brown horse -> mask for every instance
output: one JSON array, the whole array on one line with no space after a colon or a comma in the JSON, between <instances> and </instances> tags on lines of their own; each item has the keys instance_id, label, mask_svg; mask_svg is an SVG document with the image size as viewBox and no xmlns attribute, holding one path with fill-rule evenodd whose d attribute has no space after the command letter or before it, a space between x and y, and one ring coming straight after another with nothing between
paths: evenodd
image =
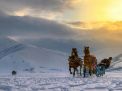
<instances>
[{"instance_id":1,"label":"brown horse","mask_svg":"<svg viewBox=\"0 0 122 91\"><path fill-rule=\"evenodd\" d=\"M69 60L69 70L71 75L72 73L71 67L72 68L74 69L73 74L74 77L75 75L76 70L78 74L78 69L76 68L80 67L80 76L81 74L82 63L83 63L81 58L77 58L73 57L70 56L68 60Z\"/></svg>"},{"instance_id":2,"label":"brown horse","mask_svg":"<svg viewBox=\"0 0 122 91\"><path fill-rule=\"evenodd\" d=\"M69 62L69 70L71 75L72 73L72 67L74 69L73 74L74 77L75 75L76 70L78 74L78 69L76 68L80 67L80 76L81 74L81 70L83 62L81 58L78 57L77 50L76 48L72 48L72 50L71 57L70 55L68 60Z\"/></svg>"},{"instance_id":3,"label":"brown horse","mask_svg":"<svg viewBox=\"0 0 122 91\"><path fill-rule=\"evenodd\" d=\"M97 60L95 56L91 55L90 56L90 52L89 47L85 47L84 50L84 55L85 53L84 58L84 78L85 76L86 70L88 70L90 75L90 76L95 73L97 62Z\"/></svg>"},{"instance_id":4,"label":"brown horse","mask_svg":"<svg viewBox=\"0 0 122 91\"><path fill-rule=\"evenodd\" d=\"M100 64L104 64L106 69L109 68L109 67L111 63L112 57L107 58L109 59L105 59L101 60Z\"/></svg>"}]
</instances>

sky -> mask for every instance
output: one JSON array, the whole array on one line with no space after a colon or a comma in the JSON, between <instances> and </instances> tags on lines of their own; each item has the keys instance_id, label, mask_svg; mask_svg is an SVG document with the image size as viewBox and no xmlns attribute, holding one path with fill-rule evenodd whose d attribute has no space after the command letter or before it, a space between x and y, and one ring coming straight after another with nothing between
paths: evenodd
<instances>
[{"instance_id":1,"label":"sky","mask_svg":"<svg viewBox=\"0 0 122 91\"><path fill-rule=\"evenodd\" d=\"M80 49L82 47L87 45L90 46L96 50L99 49L106 47L109 48L121 48L122 44L122 4L121 6L122 0L0 0L0 38L1 38L5 37L13 40L19 42L29 43L34 45L43 47L47 48L64 52L69 52L69 51L72 47L76 47Z\"/></svg>"},{"instance_id":2,"label":"sky","mask_svg":"<svg viewBox=\"0 0 122 91\"><path fill-rule=\"evenodd\" d=\"M0 6L1 10L10 15L21 16L25 16L27 15L35 17L40 17L48 19L52 19L62 21L73 21L77 20L86 21L113 21L122 20L121 15L122 17L122 5L121 7L122 0L20 0L0 0Z\"/></svg>"}]
</instances>

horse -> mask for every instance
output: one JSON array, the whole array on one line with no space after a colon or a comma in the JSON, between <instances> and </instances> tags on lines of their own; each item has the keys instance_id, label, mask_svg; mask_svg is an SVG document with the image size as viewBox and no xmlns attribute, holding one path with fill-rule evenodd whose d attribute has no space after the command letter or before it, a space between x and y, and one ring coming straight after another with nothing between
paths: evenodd
<instances>
[{"instance_id":1,"label":"horse","mask_svg":"<svg viewBox=\"0 0 122 91\"><path fill-rule=\"evenodd\" d=\"M112 57L111 57L101 60L100 64L101 63L103 63L105 65L105 69L108 69L111 63Z\"/></svg>"},{"instance_id":2,"label":"horse","mask_svg":"<svg viewBox=\"0 0 122 91\"><path fill-rule=\"evenodd\" d=\"M109 67L111 63L112 57L110 57L107 59L100 60L102 61L97 65L96 70L96 75L97 77L102 76L105 74L105 69L109 68Z\"/></svg>"},{"instance_id":3,"label":"horse","mask_svg":"<svg viewBox=\"0 0 122 91\"><path fill-rule=\"evenodd\" d=\"M69 64L69 68L70 74L74 73L73 74L74 77L75 75L76 70L78 75L78 69L76 68L80 67L80 76L81 74L81 70L83 62L81 58L77 58L73 56L69 56L69 60L68 58ZM72 72L72 67L74 71Z\"/></svg>"},{"instance_id":4,"label":"horse","mask_svg":"<svg viewBox=\"0 0 122 91\"><path fill-rule=\"evenodd\" d=\"M94 75L96 71L97 60L95 56L94 55L90 55L89 47L85 47L84 50L84 55L85 53L84 58L84 73L83 71L84 75L85 78L85 75L87 69L89 72L90 77L93 73Z\"/></svg>"}]
</instances>

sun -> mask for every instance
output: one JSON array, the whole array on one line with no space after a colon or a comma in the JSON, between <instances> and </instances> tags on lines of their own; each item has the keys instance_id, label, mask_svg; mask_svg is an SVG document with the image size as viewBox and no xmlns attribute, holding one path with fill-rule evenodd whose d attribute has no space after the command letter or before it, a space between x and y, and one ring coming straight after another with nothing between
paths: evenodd
<instances>
[{"instance_id":1,"label":"sun","mask_svg":"<svg viewBox=\"0 0 122 91\"><path fill-rule=\"evenodd\" d=\"M113 1L108 8L107 11L108 18L114 21L122 21L122 0L113 0Z\"/></svg>"}]
</instances>

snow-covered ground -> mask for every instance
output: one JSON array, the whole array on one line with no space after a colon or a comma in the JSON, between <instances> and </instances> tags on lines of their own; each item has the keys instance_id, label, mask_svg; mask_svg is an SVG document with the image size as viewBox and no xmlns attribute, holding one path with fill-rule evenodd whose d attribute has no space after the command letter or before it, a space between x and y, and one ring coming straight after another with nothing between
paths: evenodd
<instances>
[{"instance_id":1,"label":"snow-covered ground","mask_svg":"<svg viewBox=\"0 0 122 91\"><path fill-rule=\"evenodd\" d=\"M58 73L48 73L30 74L19 75L13 76L9 75L4 76L0 76L0 91L122 91L122 73L114 73L110 72L106 73L107 74L102 77L98 77L94 76L88 78L84 78L79 76L75 77L73 77L67 73L60 72Z\"/></svg>"}]
</instances>

